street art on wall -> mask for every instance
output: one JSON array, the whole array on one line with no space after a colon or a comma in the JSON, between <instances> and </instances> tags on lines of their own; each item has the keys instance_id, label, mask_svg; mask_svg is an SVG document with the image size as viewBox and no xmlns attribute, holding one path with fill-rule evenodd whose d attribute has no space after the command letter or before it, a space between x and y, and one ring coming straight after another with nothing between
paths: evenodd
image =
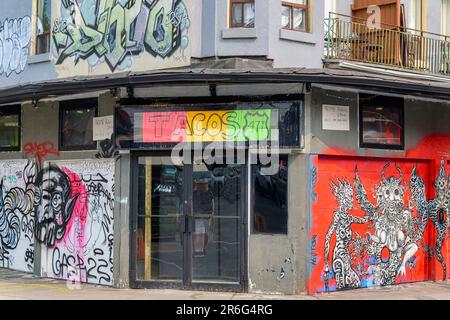
<instances>
[{"instance_id":1,"label":"street art on wall","mask_svg":"<svg viewBox=\"0 0 450 320\"><path fill-rule=\"evenodd\" d=\"M315 251L317 255L314 264L310 266L309 285L307 289L311 292L322 292L360 288L365 287L394 285L400 283L429 280L432 268L431 258L435 257L442 269L442 278L437 270L433 277L437 279L447 278L447 268L443 251L449 223L450 178L445 161L440 162L439 172L433 184L431 161L425 161L401 159L401 160L355 158L334 156L314 156L314 167L317 173L312 210L311 236L316 240ZM431 190L425 190L427 185L434 185L436 195L433 199Z\"/></svg>"},{"instance_id":2,"label":"street art on wall","mask_svg":"<svg viewBox=\"0 0 450 320\"><path fill-rule=\"evenodd\" d=\"M114 176L115 160L86 160L85 161L57 162L47 162L44 168L35 179L40 187L41 197L41 204L36 214L35 237L42 243L43 271L48 277L74 280L96 284L107 285L112 285L113 259L113 234Z\"/></svg>"},{"instance_id":3,"label":"street art on wall","mask_svg":"<svg viewBox=\"0 0 450 320\"><path fill-rule=\"evenodd\" d=\"M41 165L35 158L30 160L8 160L0 161L0 267L29 272L34 271L35 239L41 243L41 269L44 276L61 279L67 279L103 285L112 285L113 259L113 238L114 178L115 160L81 160L54 162L46 162Z\"/></svg>"},{"instance_id":4,"label":"street art on wall","mask_svg":"<svg viewBox=\"0 0 450 320\"><path fill-rule=\"evenodd\" d=\"M30 49L31 35L31 19L29 16L25 16L17 19L7 19L0 23L0 76L4 75L8 78L12 74L19 74L23 72L27 64Z\"/></svg>"},{"instance_id":5,"label":"street art on wall","mask_svg":"<svg viewBox=\"0 0 450 320\"><path fill-rule=\"evenodd\" d=\"M37 203L35 181L37 171L37 167L34 161L22 160L1 160L0 165L0 267L27 272L33 272L34 266L34 210Z\"/></svg>"},{"instance_id":6,"label":"street art on wall","mask_svg":"<svg viewBox=\"0 0 450 320\"><path fill-rule=\"evenodd\" d=\"M80 74L84 70L89 74L98 74L125 70L142 71L187 65L190 63L189 36L190 21L186 2L191 0L109 0L105 1L95 0L63 0L56 3L53 8L59 14L53 22L53 39L52 48L56 61L56 66L61 65L60 72L65 73ZM81 62L85 62L84 69L80 69Z\"/></svg>"},{"instance_id":7,"label":"street art on wall","mask_svg":"<svg viewBox=\"0 0 450 320\"><path fill-rule=\"evenodd\" d=\"M426 250L430 252L430 258L434 255L442 267L443 275L443 280L447 280L447 265L442 253L444 241L447 234L447 230L450 226L450 219L448 215L450 212L450 173L447 178L445 167L445 161L441 161L438 178L437 176L434 184L436 197L430 201L426 201L426 190L424 180L416 174L416 168L414 168L411 178L411 186L412 194L420 217L418 224L419 238L423 235L428 222L431 221L437 234L435 245L430 247Z\"/></svg>"}]
</instances>

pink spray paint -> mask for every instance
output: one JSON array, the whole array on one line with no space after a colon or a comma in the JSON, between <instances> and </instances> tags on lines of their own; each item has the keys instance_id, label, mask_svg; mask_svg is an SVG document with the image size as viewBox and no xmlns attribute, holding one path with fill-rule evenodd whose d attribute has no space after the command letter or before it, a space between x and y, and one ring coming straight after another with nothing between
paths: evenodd
<instances>
[{"instance_id":1,"label":"pink spray paint","mask_svg":"<svg viewBox=\"0 0 450 320\"><path fill-rule=\"evenodd\" d=\"M76 263L79 270L78 270L81 282L87 282L86 265L84 254L85 240L85 231L88 214L88 192L81 178L76 174L65 167L61 169L69 178L71 189L71 197L78 196L74 208L71 218L66 227L66 232L64 237L57 245L66 243L71 234L72 228L75 228L74 233L76 239L70 239L74 244L74 255L77 259Z\"/></svg>"}]
</instances>

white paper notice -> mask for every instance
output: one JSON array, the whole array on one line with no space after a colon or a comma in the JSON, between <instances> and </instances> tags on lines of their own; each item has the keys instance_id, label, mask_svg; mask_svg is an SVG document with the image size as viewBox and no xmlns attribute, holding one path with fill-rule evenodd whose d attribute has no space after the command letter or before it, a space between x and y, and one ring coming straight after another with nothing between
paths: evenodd
<instances>
[{"instance_id":1,"label":"white paper notice","mask_svg":"<svg viewBox=\"0 0 450 320\"><path fill-rule=\"evenodd\" d=\"M100 141L108 139L111 139L111 137L114 131L114 121L113 116L108 116L104 117L98 117L93 119L93 140L96 141Z\"/></svg>"},{"instance_id":2,"label":"white paper notice","mask_svg":"<svg viewBox=\"0 0 450 320\"><path fill-rule=\"evenodd\" d=\"M350 106L326 105L322 105L322 126L323 130L342 131L350 131Z\"/></svg>"}]
</instances>

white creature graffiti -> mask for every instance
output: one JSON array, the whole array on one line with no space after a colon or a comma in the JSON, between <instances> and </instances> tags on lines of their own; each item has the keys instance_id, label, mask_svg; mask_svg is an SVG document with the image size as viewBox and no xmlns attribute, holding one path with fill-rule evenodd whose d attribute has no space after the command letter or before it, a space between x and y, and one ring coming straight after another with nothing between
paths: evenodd
<instances>
[{"instance_id":1,"label":"white creature graffiti","mask_svg":"<svg viewBox=\"0 0 450 320\"><path fill-rule=\"evenodd\" d=\"M24 71L28 60L31 38L31 18L28 16L17 19L6 19L4 22L0 23L0 76L4 74L8 78L12 73L19 74Z\"/></svg>"},{"instance_id":2,"label":"white creature graffiti","mask_svg":"<svg viewBox=\"0 0 450 320\"><path fill-rule=\"evenodd\" d=\"M447 228L450 227L448 214L450 211L450 174L447 178L445 168L445 162L441 161L439 173L434 185L436 193L436 198L430 201L426 201L425 184L422 178L416 174L417 169L416 166L413 170L411 177L411 189L414 201L421 218L419 225L419 238L422 238L428 221L431 221L437 233L435 248L432 248L431 252L435 254L437 259L442 266L443 270L443 280L447 280L447 267L442 252L443 243L447 233Z\"/></svg>"},{"instance_id":3,"label":"white creature graffiti","mask_svg":"<svg viewBox=\"0 0 450 320\"><path fill-rule=\"evenodd\" d=\"M352 263L349 248L353 239L353 233L351 227L352 224L364 224L368 222L367 218L358 218L347 213L353 208L353 189L349 182L345 180L342 181L338 179L337 182L331 182L331 189L339 204L339 209L334 212L333 221L328 231L325 244L325 265L324 276L327 280L330 272L329 263L330 240L334 233L336 233L336 243L333 254L332 266L336 281L336 289L339 290L360 288L361 284L360 279L352 267Z\"/></svg>"},{"instance_id":4,"label":"white creature graffiti","mask_svg":"<svg viewBox=\"0 0 450 320\"><path fill-rule=\"evenodd\" d=\"M370 256L376 259L377 264L371 267L376 285L386 286L395 284L397 275L406 276L406 263L414 256L418 249L415 226L412 214L412 207L408 207L404 205L404 193L407 188L402 185L403 175L399 167L396 168L399 174L398 178L392 177L386 178L385 173L390 164L387 164L382 171L382 181L376 188L375 196L377 203L376 207L369 201L364 187L360 179L357 170L355 181L357 200L360 205L375 228L375 234L368 233L367 250ZM388 261L384 261L382 257L382 252L386 247L389 251L389 257Z\"/></svg>"}]
</instances>

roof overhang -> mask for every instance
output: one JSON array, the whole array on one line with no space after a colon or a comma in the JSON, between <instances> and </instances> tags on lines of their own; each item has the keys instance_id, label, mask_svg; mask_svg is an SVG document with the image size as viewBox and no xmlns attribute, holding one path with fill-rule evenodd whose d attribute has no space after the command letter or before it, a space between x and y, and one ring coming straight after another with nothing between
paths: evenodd
<instances>
[{"instance_id":1,"label":"roof overhang","mask_svg":"<svg viewBox=\"0 0 450 320\"><path fill-rule=\"evenodd\" d=\"M272 83L313 83L374 90L384 92L399 92L413 95L439 97L446 99L450 98L450 80L418 79L404 78L394 75L375 74L366 72L326 69L249 69L245 70L239 69L214 69L192 68L190 69L178 69L141 73L121 73L102 76L90 76L44 81L37 83L27 83L12 87L0 89L0 104L15 103L32 100L37 100L68 95L74 95L118 88L133 88L172 85L245 84Z\"/></svg>"}]
</instances>

